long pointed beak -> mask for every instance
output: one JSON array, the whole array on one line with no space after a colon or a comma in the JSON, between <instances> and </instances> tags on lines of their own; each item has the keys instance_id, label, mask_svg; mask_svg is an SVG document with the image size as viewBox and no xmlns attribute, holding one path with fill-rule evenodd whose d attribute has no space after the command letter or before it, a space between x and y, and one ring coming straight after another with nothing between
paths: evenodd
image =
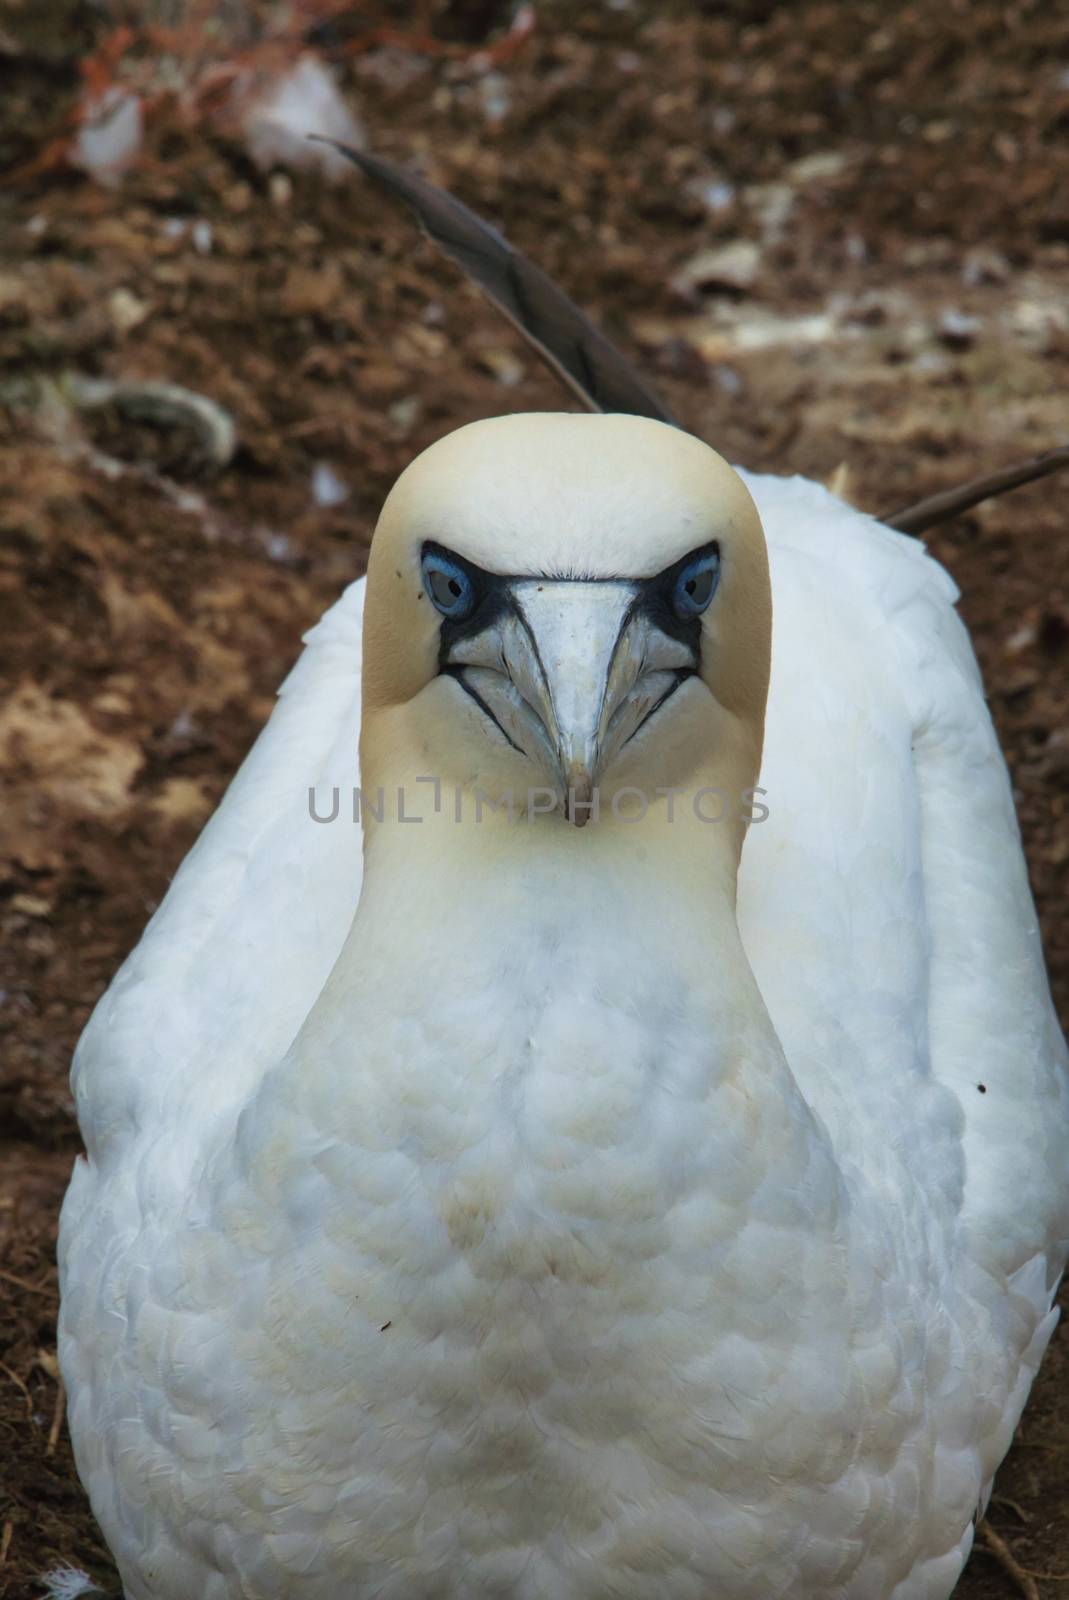
<instances>
[{"instance_id":1,"label":"long pointed beak","mask_svg":"<svg viewBox=\"0 0 1069 1600\"><path fill-rule=\"evenodd\" d=\"M509 740L541 765L568 820L580 827L590 819L599 778L626 741L697 664L692 649L661 632L638 607L636 585L612 581L541 581L524 579L512 585L512 605L503 617L483 633L461 642L451 652L449 665Z\"/></svg>"}]
</instances>

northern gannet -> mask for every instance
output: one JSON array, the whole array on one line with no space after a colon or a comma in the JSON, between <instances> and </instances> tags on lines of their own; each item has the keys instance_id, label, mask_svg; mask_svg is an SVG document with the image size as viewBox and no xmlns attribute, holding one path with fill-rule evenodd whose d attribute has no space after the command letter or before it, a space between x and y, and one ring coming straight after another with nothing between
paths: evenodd
<instances>
[{"instance_id":1,"label":"northern gannet","mask_svg":"<svg viewBox=\"0 0 1069 1600\"><path fill-rule=\"evenodd\" d=\"M78 1466L131 1600L938 1600L950 1595L1050 1333L1069 1226L1069 1086L1006 776L950 578L919 548L805 481L739 476L704 444L661 423L625 416L520 415L474 424L437 442L405 471L383 507L367 575L316 627L273 718L82 1037L73 1080L89 1158L78 1161L62 1217L61 1357Z\"/></svg>"}]
</instances>

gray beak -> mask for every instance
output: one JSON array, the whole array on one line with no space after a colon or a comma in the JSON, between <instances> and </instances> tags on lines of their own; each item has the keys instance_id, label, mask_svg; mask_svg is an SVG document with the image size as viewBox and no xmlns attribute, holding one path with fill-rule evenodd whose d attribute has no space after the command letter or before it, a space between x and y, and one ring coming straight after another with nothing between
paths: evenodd
<instances>
[{"instance_id":1,"label":"gray beak","mask_svg":"<svg viewBox=\"0 0 1069 1600\"><path fill-rule=\"evenodd\" d=\"M662 632L637 605L637 586L617 581L544 581L524 578L511 584L511 605L483 632L454 644L447 664L510 743L538 765L567 819L580 827L589 819L598 781L624 745L697 664L694 649Z\"/></svg>"}]
</instances>

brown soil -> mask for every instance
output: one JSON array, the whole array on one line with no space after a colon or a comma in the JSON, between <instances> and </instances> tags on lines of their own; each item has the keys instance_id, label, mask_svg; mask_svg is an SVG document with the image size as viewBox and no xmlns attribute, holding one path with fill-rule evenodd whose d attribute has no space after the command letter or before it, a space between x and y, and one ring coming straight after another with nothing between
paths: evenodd
<instances>
[{"instance_id":1,"label":"brown soil","mask_svg":"<svg viewBox=\"0 0 1069 1600\"><path fill-rule=\"evenodd\" d=\"M149 122L144 160L112 191L64 168L0 184L0 649L8 696L0 705L0 748L9 786L0 825L0 1035L0 1588L15 1600L39 1593L39 1573L64 1558L108 1581L111 1569L72 1469L54 1367L54 1220L78 1141L66 1077L78 1031L257 732L305 629L363 563L375 510L400 467L435 436L478 415L568 403L493 313L368 185L261 175L225 127L163 106ZM1064 289L1069 243L1069 18L1048 0L946 0L942 5L830 0L790 7L754 0L690 6L637 0L579 8L542 0L535 37L490 75L472 49L498 32L505 5L410 1L376 18L450 42L449 55L391 43L346 54L341 77L378 150L421 167L502 226L635 352L688 426L749 467L825 478L845 462L847 497L883 512L1064 438L1069 335ZM929 543L958 579L1014 779L1057 1001L1069 1003L1069 546L1064 480L1050 479L939 529ZM0 14L0 170L24 168L58 132L79 90L78 60L102 42L106 8L83 0L7 0ZM1069 1572L1069 1342L1053 1345L990 1515L1026 1568ZM241 447L227 471L208 476L190 439L107 413L74 417L62 402L68 373L179 382L214 398L237 418ZM755 244L742 286L723 287L697 253L737 239ZM1012 1592L992 1557L977 1553L957 1592L973 1600ZM343 505L317 507L310 474L325 460L350 487ZM341 15L331 39L359 39L375 20L367 3Z\"/></svg>"}]
</instances>

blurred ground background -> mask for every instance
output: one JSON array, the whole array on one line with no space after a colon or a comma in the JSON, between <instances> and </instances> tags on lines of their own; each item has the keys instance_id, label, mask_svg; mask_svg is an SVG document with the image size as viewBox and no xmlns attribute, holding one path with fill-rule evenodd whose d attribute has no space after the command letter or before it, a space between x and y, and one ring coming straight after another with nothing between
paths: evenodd
<instances>
[{"instance_id":1,"label":"blurred ground background","mask_svg":"<svg viewBox=\"0 0 1069 1600\"><path fill-rule=\"evenodd\" d=\"M376 509L397 471L435 436L479 415L569 404L495 315L365 181L275 163L255 134L257 104L294 69L325 71L374 150L415 165L502 226L635 354L687 425L749 468L835 479L856 505L883 512L1065 439L1069 357L1069 13L1045 0L679 4L616 0L580 8L551 0L520 12L497 0L282 5L0 0L0 754L7 785L0 825L0 1589L15 1600L40 1593L37 1576L62 1557L107 1581L111 1570L73 1473L55 1368L54 1219L78 1142L67 1086L68 1057L83 1023L264 720L304 631L363 564ZM928 540L958 581L1011 767L1057 998L1069 1002L1069 528L1066 479L1053 478L961 517ZM1029 1569L1069 1573L1069 1340L1055 1344L992 1504L991 1519ZM213 472L198 431L173 415L146 422L136 385L146 379L184 385L224 406L237 426L234 456ZM958 1594L972 1600L1013 1592L989 1554L976 1553ZM135 385L88 409L92 378Z\"/></svg>"}]
</instances>

